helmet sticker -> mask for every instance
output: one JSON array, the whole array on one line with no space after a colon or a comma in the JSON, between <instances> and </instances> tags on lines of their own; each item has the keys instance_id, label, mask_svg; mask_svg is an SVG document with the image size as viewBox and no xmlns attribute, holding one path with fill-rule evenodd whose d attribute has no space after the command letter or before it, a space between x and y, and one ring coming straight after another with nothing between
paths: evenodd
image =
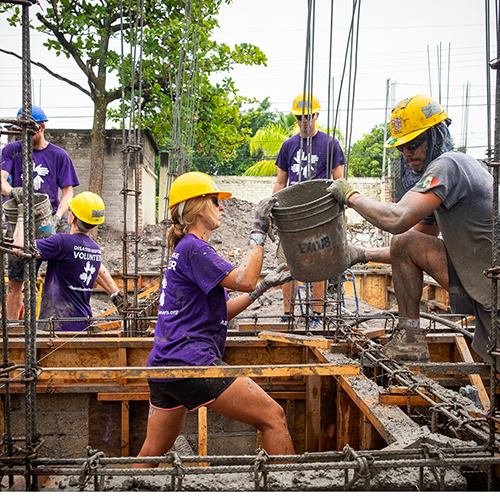
<instances>
[{"instance_id":1,"label":"helmet sticker","mask_svg":"<svg viewBox=\"0 0 500 500\"><path fill-rule=\"evenodd\" d=\"M99 218L104 216L104 210L99 210L93 209L92 212L92 217L94 217Z\"/></svg>"},{"instance_id":2,"label":"helmet sticker","mask_svg":"<svg viewBox=\"0 0 500 500\"><path fill-rule=\"evenodd\" d=\"M427 119L441 112L441 108L440 107L437 103L436 101L433 101L428 104L427 105L422 107L421 110Z\"/></svg>"},{"instance_id":3,"label":"helmet sticker","mask_svg":"<svg viewBox=\"0 0 500 500\"><path fill-rule=\"evenodd\" d=\"M391 126L393 133L394 134L398 134L402 133L402 121L401 117L396 117L391 120Z\"/></svg>"}]
</instances>

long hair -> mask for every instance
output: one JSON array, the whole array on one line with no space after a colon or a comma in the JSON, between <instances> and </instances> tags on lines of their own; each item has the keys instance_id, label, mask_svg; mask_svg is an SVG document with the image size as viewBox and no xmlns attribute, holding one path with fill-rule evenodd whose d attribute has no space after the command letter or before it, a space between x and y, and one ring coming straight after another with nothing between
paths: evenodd
<instances>
[{"instance_id":1,"label":"long hair","mask_svg":"<svg viewBox=\"0 0 500 500\"><path fill-rule=\"evenodd\" d=\"M168 232L167 239L167 245L170 252L172 252L183 237L187 234L189 227L195 223L199 212L205 209L210 209L209 203L212 203L209 196L200 196L186 201L184 209L182 213L182 223L180 222L179 213L179 203L171 208L171 216L172 224ZM209 216L214 212L209 210L208 212ZM212 216L213 219L215 223L215 215Z\"/></svg>"}]
</instances>

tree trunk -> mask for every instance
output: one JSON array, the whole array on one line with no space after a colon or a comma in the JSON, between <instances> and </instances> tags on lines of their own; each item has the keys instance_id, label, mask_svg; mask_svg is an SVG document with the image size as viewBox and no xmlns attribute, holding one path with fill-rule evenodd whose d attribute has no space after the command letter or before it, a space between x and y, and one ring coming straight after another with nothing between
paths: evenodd
<instances>
[{"instance_id":1,"label":"tree trunk","mask_svg":"<svg viewBox=\"0 0 500 500\"><path fill-rule=\"evenodd\" d=\"M102 196L104 168L104 154L106 135L105 124L106 126L106 112L108 103L106 99L97 97L94 101L94 113L93 128L91 132L91 150L90 161L89 184L88 190Z\"/></svg>"}]
</instances>

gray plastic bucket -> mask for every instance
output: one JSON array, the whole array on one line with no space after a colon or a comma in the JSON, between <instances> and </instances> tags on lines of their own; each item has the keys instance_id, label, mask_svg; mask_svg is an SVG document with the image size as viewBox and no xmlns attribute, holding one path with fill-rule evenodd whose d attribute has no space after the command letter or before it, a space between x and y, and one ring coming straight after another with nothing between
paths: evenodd
<instances>
[{"instance_id":1,"label":"gray plastic bucket","mask_svg":"<svg viewBox=\"0 0 500 500\"><path fill-rule=\"evenodd\" d=\"M51 223L52 207L48 195L40 193L36 193L34 196L34 206L35 228L36 232L35 237L39 237L41 230ZM18 210L17 204L14 199L10 199L3 204L3 207L6 221L8 222L13 233L17 224Z\"/></svg>"},{"instance_id":2,"label":"gray plastic bucket","mask_svg":"<svg viewBox=\"0 0 500 500\"><path fill-rule=\"evenodd\" d=\"M278 201L272 211L273 221L279 235L285 257L294 279L305 282L314 282L327 280L339 275L349 267L350 261L347 250L347 242L343 208L326 189L331 183L325 180L311 180L292 185L274 194Z\"/></svg>"}]
</instances>

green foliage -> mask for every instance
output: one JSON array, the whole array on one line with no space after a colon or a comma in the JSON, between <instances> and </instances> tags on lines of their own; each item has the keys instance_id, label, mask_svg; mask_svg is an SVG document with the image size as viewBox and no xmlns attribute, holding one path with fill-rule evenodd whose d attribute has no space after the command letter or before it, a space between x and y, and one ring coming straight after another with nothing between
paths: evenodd
<instances>
[{"instance_id":1,"label":"green foliage","mask_svg":"<svg viewBox=\"0 0 500 500\"><path fill-rule=\"evenodd\" d=\"M263 160L256 163L246 170L242 175L247 176L276 176L278 172L278 168L276 164L275 165L275 160Z\"/></svg>"},{"instance_id":2,"label":"green foliage","mask_svg":"<svg viewBox=\"0 0 500 500\"><path fill-rule=\"evenodd\" d=\"M142 127L150 129L160 147L168 149L171 144L176 96L188 96L194 108L186 106L187 101L181 101L183 134L187 128L193 131L189 147L212 166L235 157L237 148L247 142L253 131L250 125L251 114L241 114L241 105L256 102L240 96L230 77L218 85L211 85L209 78L211 74L230 70L235 64L266 65L266 55L255 45L240 43L233 47L209 39L217 25L217 16L222 1L230 4L230 0L192 1L192 11L187 11L188 2L179 0L145 0L143 22L142 91ZM122 119L121 105L109 110L109 105L122 97L122 85L125 90L125 112L127 116L130 103L138 109L138 99L131 97L132 74L138 75L139 63L133 69L130 54L124 58L125 74L123 81L121 75L121 54L114 50L121 38L120 0L59 0L55 1L41 1L42 7L32 21L32 28L49 36L45 46L59 55L73 59L86 76L88 90L74 83L93 100L95 107L94 129L104 131L106 117L120 123ZM123 2L124 48L129 52L131 37L137 37L138 33L130 33L129 26L136 22L136 4L129 10L129 2ZM8 22L16 27L21 24L20 7L0 3L0 13L8 13ZM111 73L118 75L120 84L115 88L108 87L107 75ZM189 37L185 38L186 26L190 26ZM132 38L132 43L138 54L139 49ZM135 97L139 83L135 81Z\"/></svg>"},{"instance_id":3,"label":"green foliage","mask_svg":"<svg viewBox=\"0 0 500 500\"><path fill-rule=\"evenodd\" d=\"M384 143L384 124L374 126L369 134L364 134L363 138L355 143L351 148L349 160L348 173L350 177L380 177L382 173L382 166ZM395 154L391 149L386 150L386 159ZM388 138L390 135L390 130L388 125Z\"/></svg>"}]
</instances>

